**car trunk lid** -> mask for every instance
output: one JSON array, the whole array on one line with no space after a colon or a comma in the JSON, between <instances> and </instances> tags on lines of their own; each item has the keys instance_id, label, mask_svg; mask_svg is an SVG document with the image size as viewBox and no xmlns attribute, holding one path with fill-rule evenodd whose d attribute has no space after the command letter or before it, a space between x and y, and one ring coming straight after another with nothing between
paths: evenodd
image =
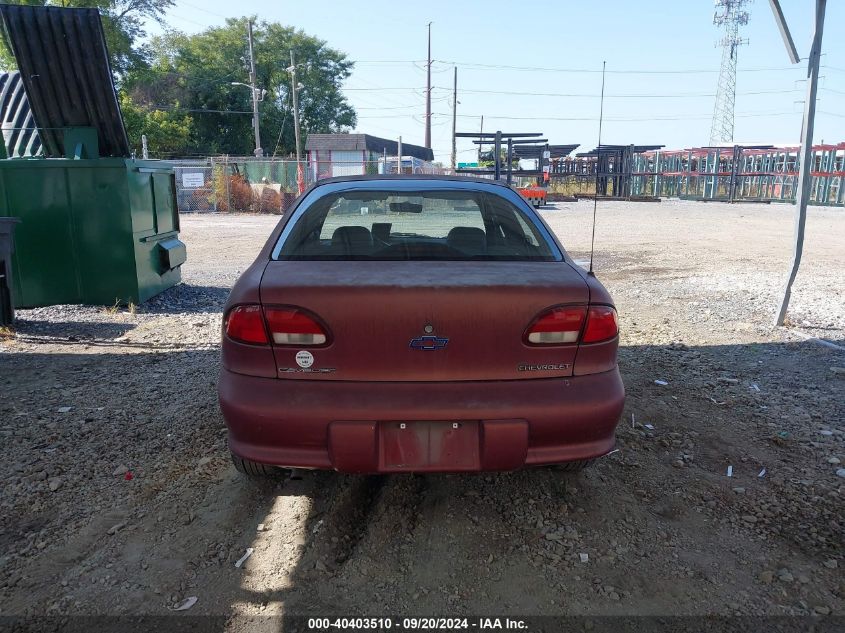
<instances>
[{"instance_id":1,"label":"car trunk lid","mask_svg":"<svg viewBox=\"0 0 845 633\"><path fill-rule=\"evenodd\" d=\"M576 345L541 347L528 346L522 338L532 319L551 305L588 304L589 290L582 277L567 262L420 261L272 261L266 266L259 290L265 310L273 306L297 306L316 316L330 330L327 345L319 347L273 345L279 378L360 381L454 381L530 379L572 375Z\"/></svg>"}]
</instances>

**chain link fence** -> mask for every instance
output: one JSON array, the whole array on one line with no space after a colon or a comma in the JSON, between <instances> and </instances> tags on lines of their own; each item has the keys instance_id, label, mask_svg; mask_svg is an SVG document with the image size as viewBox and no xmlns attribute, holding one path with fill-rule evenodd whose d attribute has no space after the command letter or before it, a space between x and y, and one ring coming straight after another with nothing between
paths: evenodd
<instances>
[{"instance_id":1,"label":"chain link fence","mask_svg":"<svg viewBox=\"0 0 845 633\"><path fill-rule=\"evenodd\" d=\"M201 212L244 212L280 214L286 212L298 195L313 182L330 177L371 174L396 174L399 168L396 157L389 157L367 162L345 162L278 160L244 157L223 157L187 160L174 160L177 204L180 213ZM402 159L401 172L409 174L444 174L443 168L415 158L406 157Z\"/></svg>"},{"instance_id":2,"label":"chain link fence","mask_svg":"<svg viewBox=\"0 0 845 633\"><path fill-rule=\"evenodd\" d=\"M214 167L206 161L198 162L179 161L175 163L175 170L177 206L180 213L213 211L217 210L217 198L214 194Z\"/></svg>"}]
</instances>

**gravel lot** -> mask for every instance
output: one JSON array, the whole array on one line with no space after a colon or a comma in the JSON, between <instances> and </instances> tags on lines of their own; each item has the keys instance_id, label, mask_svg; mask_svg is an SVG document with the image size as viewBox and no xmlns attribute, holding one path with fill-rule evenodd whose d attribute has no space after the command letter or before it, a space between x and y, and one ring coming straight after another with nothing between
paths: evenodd
<instances>
[{"instance_id":1,"label":"gravel lot","mask_svg":"<svg viewBox=\"0 0 845 633\"><path fill-rule=\"evenodd\" d=\"M507 474L364 477L308 472L300 479L256 484L240 477L229 463L222 420L216 402L220 308L233 281L251 261L278 218L263 216L186 216L181 220L189 254L181 284L134 311L68 306L19 311L15 335L0 339L0 468L0 614L162 614L188 596L199 598L188 614L225 614L231 630L256 630L266 614L611 614L845 614L845 518L845 352L801 339L796 329L845 346L845 211L811 207L803 267L794 288L789 329L773 329L771 322L791 251L792 207L666 201L658 203L599 202L595 270L617 300L623 333L620 363L629 396L616 452L578 476L540 468ZM592 202L550 204L542 213L576 259L588 257ZM249 547L255 551L240 569L233 565Z\"/></svg>"}]
</instances>

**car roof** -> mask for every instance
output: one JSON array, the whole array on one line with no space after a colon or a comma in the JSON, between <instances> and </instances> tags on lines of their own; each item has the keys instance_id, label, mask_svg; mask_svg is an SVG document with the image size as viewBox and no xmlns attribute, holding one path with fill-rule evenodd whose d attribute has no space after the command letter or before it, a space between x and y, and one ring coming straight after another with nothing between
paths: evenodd
<instances>
[{"instance_id":1,"label":"car roof","mask_svg":"<svg viewBox=\"0 0 845 633\"><path fill-rule=\"evenodd\" d=\"M469 176L446 175L438 174L385 174L381 175L361 175L333 177L319 180L315 184L315 186L338 183L353 183L357 182L366 183L370 183L374 181L396 182L407 181L430 181L440 183L447 183L451 182L460 183L472 183L484 185L491 185L509 188L505 182L477 177Z\"/></svg>"}]
</instances>

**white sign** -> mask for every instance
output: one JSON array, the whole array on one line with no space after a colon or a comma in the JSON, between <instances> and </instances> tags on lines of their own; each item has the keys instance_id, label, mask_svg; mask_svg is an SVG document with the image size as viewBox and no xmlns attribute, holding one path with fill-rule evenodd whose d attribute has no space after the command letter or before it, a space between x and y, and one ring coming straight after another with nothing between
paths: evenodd
<instances>
[{"instance_id":1,"label":"white sign","mask_svg":"<svg viewBox=\"0 0 845 633\"><path fill-rule=\"evenodd\" d=\"M295 358L298 365L303 368L309 368L313 365L314 359L313 355L307 351L304 350L297 352Z\"/></svg>"},{"instance_id":2,"label":"white sign","mask_svg":"<svg viewBox=\"0 0 845 633\"><path fill-rule=\"evenodd\" d=\"M182 184L184 188L200 188L204 186L205 182L203 172L182 172Z\"/></svg>"},{"instance_id":3,"label":"white sign","mask_svg":"<svg viewBox=\"0 0 845 633\"><path fill-rule=\"evenodd\" d=\"M549 159L550 157L550 152L551 151L547 150L543 152L543 158L545 159Z\"/></svg>"}]
</instances>

